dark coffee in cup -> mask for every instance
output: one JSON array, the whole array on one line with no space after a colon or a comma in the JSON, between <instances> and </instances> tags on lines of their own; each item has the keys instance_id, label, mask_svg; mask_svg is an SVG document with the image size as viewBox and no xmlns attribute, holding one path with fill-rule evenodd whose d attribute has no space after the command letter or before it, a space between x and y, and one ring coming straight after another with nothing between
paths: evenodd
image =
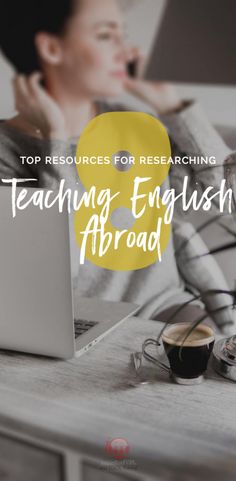
<instances>
[{"instance_id":1,"label":"dark coffee in cup","mask_svg":"<svg viewBox=\"0 0 236 481\"><path fill-rule=\"evenodd\" d=\"M191 324L187 323L181 323L179 324L172 325L166 329L162 337L164 348L169 360L171 372L175 379L179 382L186 380L197 380L201 381L203 373L206 371L208 363L214 344L214 333L212 329L205 325L198 325L190 334Z\"/></svg>"}]
</instances>

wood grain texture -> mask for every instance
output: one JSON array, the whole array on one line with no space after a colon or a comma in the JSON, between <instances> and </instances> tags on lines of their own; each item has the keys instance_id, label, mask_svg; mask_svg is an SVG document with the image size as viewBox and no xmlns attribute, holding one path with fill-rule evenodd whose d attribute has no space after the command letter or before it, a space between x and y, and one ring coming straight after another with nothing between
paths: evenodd
<instances>
[{"instance_id":1,"label":"wood grain texture","mask_svg":"<svg viewBox=\"0 0 236 481\"><path fill-rule=\"evenodd\" d=\"M220 377L210 369L203 384L196 386L181 386L173 384L165 373L153 367L147 367L147 374L152 377L154 383L136 388L130 387L129 382L134 376L130 363L130 355L134 350L139 350L144 339L157 335L162 326L159 322L131 318L124 322L121 326L82 357L64 362L57 360L7 352L0 352L0 427L22 430L31 434L83 452L89 452L104 459L104 445L107 439L121 436L127 439L131 447L131 457L137 461L138 465L151 474L156 473L155 479L180 480L193 480L235 481L236 471L236 416L235 405L236 393L235 384Z\"/></svg>"}]
</instances>

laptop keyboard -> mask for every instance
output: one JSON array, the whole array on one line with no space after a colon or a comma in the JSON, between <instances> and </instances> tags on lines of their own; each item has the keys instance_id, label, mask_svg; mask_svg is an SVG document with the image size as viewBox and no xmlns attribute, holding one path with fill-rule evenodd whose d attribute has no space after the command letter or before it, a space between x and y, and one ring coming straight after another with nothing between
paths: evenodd
<instances>
[{"instance_id":1,"label":"laptop keyboard","mask_svg":"<svg viewBox=\"0 0 236 481\"><path fill-rule=\"evenodd\" d=\"M83 320L76 320L74 321L75 333L75 339L76 339L80 336L86 332L97 324L99 323L91 321Z\"/></svg>"}]
</instances>

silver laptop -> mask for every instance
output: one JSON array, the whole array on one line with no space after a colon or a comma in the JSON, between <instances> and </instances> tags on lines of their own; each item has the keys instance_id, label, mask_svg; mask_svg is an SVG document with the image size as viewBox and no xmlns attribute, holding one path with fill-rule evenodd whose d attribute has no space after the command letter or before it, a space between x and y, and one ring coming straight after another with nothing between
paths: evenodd
<instances>
[{"instance_id":1,"label":"silver laptop","mask_svg":"<svg viewBox=\"0 0 236 481\"><path fill-rule=\"evenodd\" d=\"M110 302L94 299L76 298L73 303L72 298L68 212L58 213L58 206L48 209L41 210L31 204L24 210L16 212L16 218L12 217L12 206L11 199L12 191L10 187L0 187L0 223L1 227L0 248L0 349L13 350L61 358L69 358L80 355L91 347L121 323L126 318L137 311L138 306L130 303Z\"/></svg>"}]
</instances>

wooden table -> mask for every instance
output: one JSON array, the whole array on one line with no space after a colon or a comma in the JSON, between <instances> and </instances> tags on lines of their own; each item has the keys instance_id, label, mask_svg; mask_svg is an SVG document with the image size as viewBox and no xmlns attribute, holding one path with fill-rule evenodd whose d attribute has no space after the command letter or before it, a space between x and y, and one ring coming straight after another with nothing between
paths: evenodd
<instances>
[{"instance_id":1,"label":"wooden table","mask_svg":"<svg viewBox=\"0 0 236 481\"><path fill-rule=\"evenodd\" d=\"M173 384L165 373L151 366L149 372L154 379L154 383L134 388L129 385L134 376L130 363L130 354L140 348L144 338L157 335L162 326L159 322L131 318L80 358L65 361L0 351L0 456L0 479L9 479L13 481L58 481L63 478L69 481L117 481L125 479L190 481L194 480L235 481L236 477L236 388L235 384L220 377L210 368L203 384L195 386L181 386ZM105 449L106 440L121 437L128 441L130 450L128 458L118 463L108 455ZM15 464L15 471L12 471L12 457ZM1 477L1 472L7 473L8 477Z\"/></svg>"}]
</instances>

